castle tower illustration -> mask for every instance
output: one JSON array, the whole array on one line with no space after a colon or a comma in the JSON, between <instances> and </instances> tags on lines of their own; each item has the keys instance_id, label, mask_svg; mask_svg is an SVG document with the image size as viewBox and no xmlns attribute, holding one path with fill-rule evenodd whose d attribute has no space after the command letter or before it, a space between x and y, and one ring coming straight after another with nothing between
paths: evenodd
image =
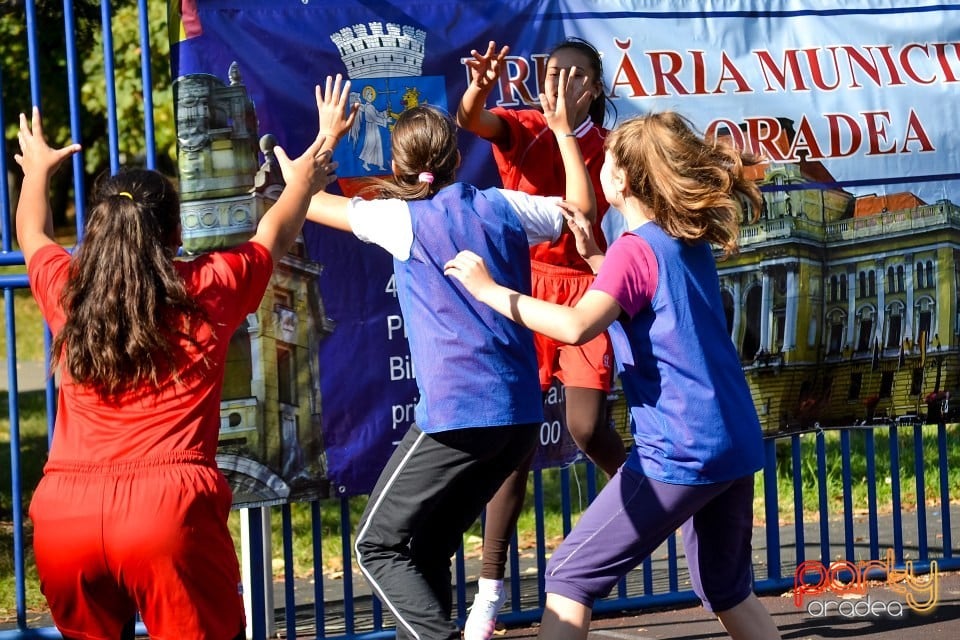
<instances>
[{"instance_id":1,"label":"castle tower illustration","mask_svg":"<svg viewBox=\"0 0 960 640\"><path fill-rule=\"evenodd\" d=\"M778 187L764 192L761 212L746 211L740 232L740 253L717 263L729 332L740 356L764 430L772 431L831 426L877 420L911 424L940 419L960 383L960 353L957 299L960 264L960 207L945 198L928 205L910 192L856 197L842 189L803 188L805 184L835 182L821 162L751 166L760 185ZM784 120L782 145L790 144L791 122Z\"/></svg>"},{"instance_id":2,"label":"castle tower illustration","mask_svg":"<svg viewBox=\"0 0 960 640\"><path fill-rule=\"evenodd\" d=\"M318 285L320 265L308 259L301 239L276 267L257 311L249 316L231 339L221 400L221 422L217 461L232 486L235 505L264 504L326 496L327 490L321 423L320 371L317 355L319 339L330 333ZM257 116L236 62L228 69L228 84L211 74L194 74L178 78L174 85L176 105L184 253L190 256L234 246L252 237L261 216L271 208L284 185L273 151L276 141L270 134L259 138Z\"/></svg>"}]
</instances>

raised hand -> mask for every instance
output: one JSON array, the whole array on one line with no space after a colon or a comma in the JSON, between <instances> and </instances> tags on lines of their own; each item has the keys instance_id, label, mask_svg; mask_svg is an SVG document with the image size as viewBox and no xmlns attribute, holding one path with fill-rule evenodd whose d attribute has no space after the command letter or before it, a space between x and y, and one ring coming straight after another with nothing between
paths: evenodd
<instances>
[{"instance_id":1,"label":"raised hand","mask_svg":"<svg viewBox=\"0 0 960 640\"><path fill-rule=\"evenodd\" d=\"M470 250L462 250L453 258L444 264L444 275L457 279L466 288L469 293L479 300L484 290L496 286L482 258Z\"/></svg>"},{"instance_id":2,"label":"raised hand","mask_svg":"<svg viewBox=\"0 0 960 640\"><path fill-rule=\"evenodd\" d=\"M327 75L325 87L322 91L318 84L315 88L315 93L318 112L319 129L320 135L330 136L326 145L326 149L332 149L336 144L352 127L360 106L359 102L348 106L348 98L351 84L349 80L343 83L341 74L337 74L335 78Z\"/></svg>"},{"instance_id":3,"label":"raised hand","mask_svg":"<svg viewBox=\"0 0 960 640\"><path fill-rule=\"evenodd\" d=\"M577 74L577 66L569 69L560 69L558 75L556 96L542 92L539 95L540 103L548 125L552 131L558 135L569 133L577 126L576 114L581 112L581 107L585 104L589 104L593 98L587 76Z\"/></svg>"},{"instance_id":4,"label":"raised hand","mask_svg":"<svg viewBox=\"0 0 960 640\"><path fill-rule=\"evenodd\" d=\"M592 268L596 272L603 260L604 254L597 243L595 238L593 225L580 209L570 202L560 200L558 204L570 230L576 241L576 247L579 254Z\"/></svg>"},{"instance_id":5,"label":"raised hand","mask_svg":"<svg viewBox=\"0 0 960 640\"><path fill-rule=\"evenodd\" d=\"M43 131L41 117L38 109L34 107L32 111L32 124L22 112L19 116L19 124L18 141L21 152L14 155L14 159L23 170L25 178L35 176L43 179L47 179L54 174L64 160L82 149L80 144L71 144L58 149L51 148L46 141Z\"/></svg>"},{"instance_id":6,"label":"raised hand","mask_svg":"<svg viewBox=\"0 0 960 640\"><path fill-rule=\"evenodd\" d=\"M288 186L293 182L301 181L305 186L309 195L317 193L323 190L332 182L336 180L335 170L339 163L332 160L332 150L324 149L330 136L321 133L315 139L308 149L296 159L291 159L284 150L278 146L274 149L285 182Z\"/></svg>"},{"instance_id":7,"label":"raised hand","mask_svg":"<svg viewBox=\"0 0 960 640\"><path fill-rule=\"evenodd\" d=\"M509 46L503 46L497 53L495 41L490 41L485 53L481 54L476 50L471 50L472 60L468 59L465 63L470 72L471 83L476 86L485 96L492 89L500 75L504 59L509 52Z\"/></svg>"}]
</instances>

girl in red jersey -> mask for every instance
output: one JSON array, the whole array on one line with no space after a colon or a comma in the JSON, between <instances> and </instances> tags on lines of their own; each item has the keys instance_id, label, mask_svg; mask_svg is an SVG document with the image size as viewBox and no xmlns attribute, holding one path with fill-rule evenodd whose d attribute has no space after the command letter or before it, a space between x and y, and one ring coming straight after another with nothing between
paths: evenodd
<instances>
[{"instance_id":1,"label":"girl in red jersey","mask_svg":"<svg viewBox=\"0 0 960 640\"><path fill-rule=\"evenodd\" d=\"M187 261L174 260L181 238L179 197L170 180L152 170L128 169L100 179L94 189L83 240L73 256L55 242L48 200L49 180L64 159L80 151L78 143L54 150L45 141L39 112L34 108L31 122L21 113L17 161L25 173L16 216L17 235L33 293L54 336L53 364L62 370L54 435L44 473L30 505L38 574L55 623L64 637L113 640L130 631L126 624L138 610L152 638L242 639L245 627L238 561L226 523L233 496L216 462L223 371L230 338L243 319L258 308L276 262L285 255L300 231L311 197L335 179L330 152L340 131L328 128L329 123L340 123L350 87L338 78L317 93L321 132L304 153L292 161L279 146L275 149L286 184L280 198L262 217L251 241Z\"/></svg>"},{"instance_id":2,"label":"girl in red jersey","mask_svg":"<svg viewBox=\"0 0 960 640\"><path fill-rule=\"evenodd\" d=\"M492 142L494 156L504 187L538 195L563 195L565 182L558 146L539 109L485 109L486 100L499 78L508 47L498 50L492 40L483 54L473 50L467 63L472 79L461 100L457 116L458 125ZM565 385L567 428L579 448L610 477L626 459L625 448L618 434L605 421L605 405L612 379L612 350L606 332L583 345L567 345L535 332L541 390L548 390L554 377ZM602 240L601 221L609 206L598 183L606 131L603 127L606 108L600 56L595 47L580 39L568 39L553 49L547 61L543 89L548 101L556 100L559 71L577 68L575 79L592 98L579 103L573 134L579 144L597 199L596 217L592 220L596 237ZM494 630L495 618L507 595L503 589L507 547L524 501L529 470L533 459L531 454L510 477L487 505L483 546L483 561L477 594L465 627L465 640L489 640ZM574 305L593 282L594 274L578 253L574 238L567 230L556 240L531 247L533 297L565 305Z\"/></svg>"}]
</instances>

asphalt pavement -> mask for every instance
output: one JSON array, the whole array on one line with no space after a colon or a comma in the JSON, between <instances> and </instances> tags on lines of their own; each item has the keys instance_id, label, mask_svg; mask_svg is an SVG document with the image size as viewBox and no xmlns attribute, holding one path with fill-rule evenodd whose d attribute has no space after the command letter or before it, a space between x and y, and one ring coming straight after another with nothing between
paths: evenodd
<instances>
[{"instance_id":1,"label":"asphalt pavement","mask_svg":"<svg viewBox=\"0 0 960 640\"><path fill-rule=\"evenodd\" d=\"M927 613L919 613L906 604L904 595L883 584L870 584L865 594L840 598L817 596L797 608L792 593L777 594L761 596L761 601L771 614L784 640L831 640L842 638L901 640L919 638L926 640L957 640L960 636L960 572L940 572L938 576L936 605ZM675 607L664 610L653 610L627 616L608 616L593 620L588 638L592 640L642 640L665 639L689 640L728 637L714 616L699 606ZM537 637L536 626L501 631L497 637L516 639Z\"/></svg>"}]
</instances>

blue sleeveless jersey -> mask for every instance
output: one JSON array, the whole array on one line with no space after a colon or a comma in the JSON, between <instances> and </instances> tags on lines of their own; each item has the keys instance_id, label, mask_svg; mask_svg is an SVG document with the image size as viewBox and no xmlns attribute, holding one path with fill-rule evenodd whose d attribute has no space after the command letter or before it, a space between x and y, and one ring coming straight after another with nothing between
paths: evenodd
<instances>
[{"instance_id":1,"label":"blue sleeveless jersey","mask_svg":"<svg viewBox=\"0 0 960 640\"><path fill-rule=\"evenodd\" d=\"M494 281L524 293L530 293L530 270L528 237L510 203L495 189L483 190L458 182L441 190L431 199L408 202L414 235L409 260L394 260L398 296L404 320L420 397L415 412L416 424L427 433L470 427L499 426L543 421L542 402L532 332L475 300L456 279L444 275L444 263L466 248L483 257Z\"/></svg>"},{"instance_id":2,"label":"blue sleeveless jersey","mask_svg":"<svg viewBox=\"0 0 960 640\"><path fill-rule=\"evenodd\" d=\"M709 484L734 479L756 472L763 464L762 431L736 350L727 332L715 262L709 243L688 244L671 237L652 222L632 231L649 243L657 259L659 276L657 288L650 305L622 324L627 340L613 341L617 357L622 366L621 379L631 413L635 444L626 464L659 481L678 484Z\"/></svg>"}]
</instances>

